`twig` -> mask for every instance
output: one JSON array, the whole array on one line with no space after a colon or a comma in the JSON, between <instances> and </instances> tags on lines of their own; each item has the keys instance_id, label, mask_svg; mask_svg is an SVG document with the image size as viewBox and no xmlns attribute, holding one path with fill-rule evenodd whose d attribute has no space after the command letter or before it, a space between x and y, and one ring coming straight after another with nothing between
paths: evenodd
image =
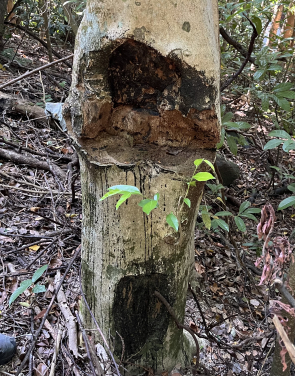
<instances>
[{"instance_id":1,"label":"twig","mask_svg":"<svg viewBox=\"0 0 295 376\"><path fill-rule=\"evenodd\" d=\"M60 62L62 62L71 58L75 55L73 54L55 61L37 68L18 77L12 80L7 82L4 84L0 86L0 90L21 80L34 74Z\"/></svg>"},{"instance_id":2,"label":"twig","mask_svg":"<svg viewBox=\"0 0 295 376\"><path fill-rule=\"evenodd\" d=\"M221 86L221 92L231 84L239 75L243 70L249 60L250 57L253 50L255 40L258 35L255 25L244 15L247 18L251 25L253 29L253 30L249 46L247 55L244 61L238 71L227 81Z\"/></svg>"},{"instance_id":3,"label":"twig","mask_svg":"<svg viewBox=\"0 0 295 376\"><path fill-rule=\"evenodd\" d=\"M83 339L84 341L87 354L90 364L90 366L93 376L100 376L104 373L101 372L103 372L100 365L96 355L93 348L88 340L87 335L84 328L80 318L79 313L78 311L75 311L75 313L80 329L82 333ZM95 368L93 362L95 362L97 370L98 370L98 375L96 373Z\"/></svg>"},{"instance_id":4,"label":"twig","mask_svg":"<svg viewBox=\"0 0 295 376\"><path fill-rule=\"evenodd\" d=\"M38 194L42 195L46 195L51 193L56 195L72 195L72 193L70 192L60 192L55 190L51 191L50 190L46 191L41 191L25 189L25 188L11 186L0 183L0 187L16 190L22 191L24 192ZM77 196L81 198L82 197L81 194L76 194ZM32 237L34 237L33 235Z\"/></svg>"},{"instance_id":5,"label":"twig","mask_svg":"<svg viewBox=\"0 0 295 376\"><path fill-rule=\"evenodd\" d=\"M57 238L56 238L35 257L32 262L31 261L27 267L26 265L26 269L29 269L43 254L59 239Z\"/></svg>"},{"instance_id":6,"label":"twig","mask_svg":"<svg viewBox=\"0 0 295 376\"><path fill-rule=\"evenodd\" d=\"M202 319L206 334L210 331L208 327L202 310L199 302L195 292L192 288L190 283L188 284L189 290L192 293L194 300L198 307L198 309L200 313Z\"/></svg>"},{"instance_id":7,"label":"twig","mask_svg":"<svg viewBox=\"0 0 295 376\"><path fill-rule=\"evenodd\" d=\"M19 376L26 364L31 352L32 352L35 347L36 343L41 332L48 315L51 310L53 305L55 301L56 296L64 281L66 276L75 260L78 256L80 252L81 248L81 245L79 245L62 278L61 279L59 284L55 290L55 291L50 302L39 327L34 336L33 342L32 343L25 356L18 369L17 368L16 376Z\"/></svg>"},{"instance_id":8,"label":"twig","mask_svg":"<svg viewBox=\"0 0 295 376\"><path fill-rule=\"evenodd\" d=\"M63 332L61 329L58 329L58 333L56 337L55 346L53 357L51 365L50 373L49 376L53 376L55 375L55 371L57 360L58 355Z\"/></svg>"},{"instance_id":9,"label":"twig","mask_svg":"<svg viewBox=\"0 0 295 376\"><path fill-rule=\"evenodd\" d=\"M69 307L68 306L65 294L64 294L62 286L61 287L56 296L58 304L63 315L65 319L66 324L68 331L68 347L69 349L75 357L76 359L78 356L77 333L77 330L76 321ZM59 270L56 274L54 282L54 286L57 287L61 279L60 271Z\"/></svg>"},{"instance_id":10,"label":"twig","mask_svg":"<svg viewBox=\"0 0 295 376\"><path fill-rule=\"evenodd\" d=\"M103 333L99 326L97 321L87 301L82 287L81 276L81 267L80 265L79 281L80 285L80 289L82 297L87 308L90 314L92 319L96 326L99 333L100 334L111 357L115 367L116 368L117 376L121 376L121 375L119 371L118 366L111 351Z\"/></svg>"},{"instance_id":11,"label":"twig","mask_svg":"<svg viewBox=\"0 0 295 376\"><path fill-rule=\"evenodd\" d=\"M196 336L192 329L191 329L187 326L184 325L180 323L179 322L175 315L175 314L172 308L165 298L157 291L155 291L154 294L165 306L167 310L171 316L174 320L176 324L179 329L184 329L190 333L193 338L194 341L196 346L196 353L195 358L196 362L195 367L199 366L199 344Z\"/></svg>"},{"instance_id":12,"label":"twig","mask_svg":"<svg viewBox=\"0 0 295 376\"><path fill-rule=\"evenodd\" d=\"M293 344L288 337L279 319L275 314L272 320L286 348L293 363L295 364L295 348Z\"/></svg>"},{"instance_id":13,"label":"twig","mask_svg":"<svg viewBox=\"0 0 295 376\"><path fill-rule=\"evenodd\" d=\"M247 57L247 52L240 43L239 43L230 36L222 26L221 28L220 26L219 31L221 35L225 40L229 44L233 46L236 50L240 52L242 56ZM253 57L249 57L249 61L254 64L255 63L255 59Z\"/></svg>"},{"instance_id":14,"label":"twig","mask_svg":"<svg viewBox=\"0 0 295 376\"><path fill-rule=\"evenodd\" d=\"M294 308L295 308L295 300L294 298L286 288L281 279L277 278L274 281L275 286L279 291L286 299L290 305Z\"/></svg>"}]
</instances>

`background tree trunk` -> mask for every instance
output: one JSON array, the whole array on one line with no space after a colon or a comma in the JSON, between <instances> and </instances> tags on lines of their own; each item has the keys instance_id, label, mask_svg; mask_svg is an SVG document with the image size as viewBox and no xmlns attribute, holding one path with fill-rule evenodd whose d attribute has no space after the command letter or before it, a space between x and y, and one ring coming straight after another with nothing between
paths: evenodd
<instances>
[{"instance_id":1,"label":"background tree trunk","mask_svg":"<svg viewBox=\"0 0 295 376\"><path fill-rule=\"evenodd\" d=\"M87 299L106 336L111 334L115 353L120 357L123 346L125 363L133 375L138 375L143 369L135 369L137 365L159 371L170 370L177 364L187 365L193 357L182 332L169 316L165 307L154 295L155 290L159 291L171 305L179 321L183 322L188 280L194 263L194 231L198 205L201 199L203 183L191 188L188 195L193 205L182 212L181 236L166 224L165 218L171 211L176 213L187 189L187 183L194 171L193 161L198 158L215 159L215 144L219 138L219 53L217 0L199 0L195 2L188 0L150 0L130 2L111 0L88 0L86 10L76 38L72 88L65 110L68 129L76 144L80 157L83 195L82 278ZM103 202L98 201L111 185L124 184L137 186L148 199L160 193L159 206L148 217L143 213L135 198L131 198L116 211L115 206L118 197L114 196ZM92 326L88 312L84 308L83 315L87 326Z\"/></svg>"},{"instance_id":2,"label":"background tree trunk","mask_svg":"<svg viewBox=\"0 0 295 376\"><path fill-rule=\"evenodd\" d=\"M277 9L275 7L275 12L273 21L269 36L269 46L271 47L274 43L276 41L276 37L279 29L280 28L280 24L281 18L283 13L284 5L279 5Z\"/></svg>"}]
</instances>

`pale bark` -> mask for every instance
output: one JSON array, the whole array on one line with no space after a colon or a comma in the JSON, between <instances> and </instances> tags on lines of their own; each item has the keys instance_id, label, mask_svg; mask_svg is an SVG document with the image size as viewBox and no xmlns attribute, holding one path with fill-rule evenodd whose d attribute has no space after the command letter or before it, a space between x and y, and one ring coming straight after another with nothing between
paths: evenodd
<instances>
[{"instance_id":1,"label":"pale bark","mask_svg":"<svg viewBox=\"0 0 295 376\"><path fill-rule=\"evenodd\" d=\"M280 27L280 23L284 7L284 5L279 5L279 6L275 11L274 18L272 22L272 25L269 36L269 46L271 47L273 44L275 42L279 27Z\"/></svg>"},{"instance_id":2,"label":"pale bark","mask_svg":"<svg viewBox=\"0 0 295 376\"><path fill-rule=\"evenodd\" d=\"M171 305L179 322L183 322L187 286L194 259L194 229L198 206L201 199L203 184L199 184L190 190L191 208L186 207L182 214L181 236L167 225L165 218L171 211L176 213L187 188L187 182L194 170L193 160L204 157L212 161L215 157L214 149L219 137L219 63L218 16L217 1L165 0L126 1L108 0L88 0L86 10L77 34L72 85L65 112L68 128L80 155L82 189L83 193L82 278L87 299L105 335L111 334L115 340L113 344L116 355L121 356L122 342L116 331L123 338L125 351L124 358L131 374L137 375L143 371L135 368L139 365L159 371L170 370L177 364L189 365L192 355L182 333L169 316L164 305L153 295L155 290L159 291ZM109 187L118 184L136 185L148 199L160 193L160 206L147 217L142 211L135 198L131 198L116 211L115 206L118 197L113 196L103 202L98 201ZM89 314L84 308L83 314L86 327L91 325Z\"/></svg>"},{"instance_id":3,"label":"pale bark","mask_svg":"<svg viewBox=\"0 0 295 376\"><path fill-rule=\"evenodd\" d=\"M286 21L284 27L284 39L288 38L292 38L294 36L295 18L295 11L288 11ZM291 47L294 45L294 40L289 40L287 44Z\"/></svg>"}]
</instances>

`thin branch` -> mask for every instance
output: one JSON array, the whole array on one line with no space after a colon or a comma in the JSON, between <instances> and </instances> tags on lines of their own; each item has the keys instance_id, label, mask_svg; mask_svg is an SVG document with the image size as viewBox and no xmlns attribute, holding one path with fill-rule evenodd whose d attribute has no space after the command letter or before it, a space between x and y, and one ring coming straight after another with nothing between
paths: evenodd
<instances>
[{"instance_id":1,"label":"thin branch","mask_svg":"<svg viewBox=\"0 0 295 376\"><path fill-rule=\"evenodd\" d=\"M221 35L227 43L233 46L236 50L240 52L242 56L247 57L247 52L242 45L231 37L222 26L219 29ZM249 61L254 64L255 64L255 58L251 57L250 56Z\"/></svg>"},{"instance_id":2,"label":"thin branch","mask_svg":"<svg viewBox=\"0 0 295 376\"><path fill-rule=\"evenodd\" d=\"M12 80L7 82L4 84L0 86L0 90L21 80L34 74L60 62L62 62L73 57L75 55L73 54L72 54L68 56L52 62L50 63L37 68L18 77Z\"/></svg>"},{"instance_id":3,"label":"thin branch","mask_svg":"<svg viewBox=\"0 0 295 376\"><path fill-rule=\"evenodd\" d=\"M256 39L258 35L255 25L245 16L247 18L251 25L253 29L253 30L249 46L248 51L246 58L241 66L237 72L227 81L222 85L220 90L222 91L230 85L240 74L243 70L249 60L251 56L252 51L253 51L255 39Z\"/></svg>"},{"instance_id":4,"label":"thin branch","mask_svg":"<svg viewBox=\"0 0 295 376\"><path fill-rule=\"evenodd\" d=\"M165 306L167 310L175 322L178 328L180 329L184 329L190 333L193 338L194 341L196 346L196 356L195 354L196 362L196 366L200 365L199 364L199 353L200 349L199 348L199 344L196 336L192 329L187 326L181 324L176 317L174 312L172 308L165 298L157 291L155 291L154 294Z\"/></svg>"}]
</instances>

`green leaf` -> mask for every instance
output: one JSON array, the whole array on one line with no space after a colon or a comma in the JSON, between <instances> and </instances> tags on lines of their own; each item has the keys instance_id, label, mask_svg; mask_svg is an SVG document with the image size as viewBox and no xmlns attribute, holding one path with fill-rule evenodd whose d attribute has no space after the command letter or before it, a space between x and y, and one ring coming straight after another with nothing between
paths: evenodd
<instances>
[{"instance_id":1,"label":"green leaf","mask_svg":"<svg viewBox=\"0 0 295 376\"><path fill-rule=\"evenodd\" d=\"M16 298L24 292L27 288L31 286L33 282L31 281L33 280L29 279L22 282L21 283L20 287L14 291L9 300L9 305L14 302Z\"/></svg>"},{"instance_id":2,"label":"green leaf","mask_svg":"<svg viewBox=\"0 0 295 376\"><path fill-rule=\"evenodd\" d=\"M146 203L142 208L143 212L144 212L148 215L149 215L151 211L157 207L158 203L158 201L154 200L150 200L150 202Z\"/></svg>"},{"instance_id":3,"label":"green leaf","mask_svg":"<svg viewBox=\"0 0 295 376\"><path fill-rule=\"evenodd\" d=\"M284 98L278 98L277 96L273 95L272 96L272 97L281 108L286 111L290 111L290 103Z\"/></svg>"},{"instance_id":4,"label":"green leaf","mask_svg":"<svg viewBox=\"0 0 295 376\"><path fill-rule=\"evenodd\" d=\"M205 163L214 171L215 171L214 165L208 160L204 160Z\"/></svg>"},{"instance_id":5,"label":"green leaf","mask_svg":"<svg viewBox=\"0 0 295 376\"><path fill-rule=\"evenodd\" d=\"M280 202L279 207L278 205L278 210L282 210L294 205L295 205L295 196L291 196L287 198Z\"/></svg>"},{"instance_id":6,"label":"green leaf","mask_svg":"<svg viewBox=\"0 0 295 376\"><path fill-rule=\"evenodd\" d=\"M187 183L189 186L190 187L195 187L196 185L196 181L189 181L191 182Z\"/></svg>"},{"instance_id":7,"label":"green leaf","mask_svg":"<svg viewBox=\"0 0 295 376\"><path fill-rule=\"evenodd\" d=\"M191 207L191 203L190 199L186 198L185 197L184 202L189 208Z\"/></svg>"},{"instance_id":8,"label":"green leaf","mask_svg":"<svg viewBox=\"0 0 295 376\"><path fill-rule=\"evenodd\" d=\"M247 122L240 121L236 122L238 124L238 128L242 130L246 130L252 127L251 126L248 122Z\"/></svg>"},{"instance_id":9,"label":"green leaf","mask_svg":"<svg viewBox=\"0 0 295 376\"><path fill-rule=\"evenodd\" d=\"M253 78L255 80L259 80L259 78L261 78L264 74L266 71L265 69L260 69L258 70L254 73Z\"/></svg>"},{"instance_id":10,"label":"green leaf","mask_svg":"<svg viewBox=\"0 0 295 376\"><path fill-rule=\"evenodd\" d=\"M48 267L48 265L45 265L36 270L32 278L32 282L34 283L41 277Z\"/></svg>"},{"instance_id":11,"label":"green leaf","mask_svg":"<svg viewBox=\"0 0 295 376\"><path fill-rule=\"evenodd\" d=\"M245 210L251 206L251 203L248 201L244 201L241 205L239 209L239 214L241 214Z\"/></svg>"},{"instance_id":12,"label":"green leaf","mask_svg":"<svg viewBox=\"0 0 295 376\"><path fill-rule=\"evenodd\" d=\"M261 102L261 106L263 111L267 111L269 108L269 95L267 94L262 93L264 94L260 96Z\"/></svg>"},{"instance_id":13,"label":"green leaf","mask_svg":"<svg viewBox=\"0 0 295 376\"><path fill-rule=\"evenodd\" d=\"M178 231L179 226L177 217L171 212L170 214L166 216L166 221L170 227L171 227L176 231Z\"/></svg>"},{"instance_id":14,"label":"green leaf","mask_svg":"<svg viewBox=\"0 0 295 376\"><path fill-rule=\"evenodd\" d=\"M278 146L283 143L283 141L279 139L273 139L269 141L268 141L264 147L263 150L267 150L276 148Z\"/></svg>"},{"instance_id":15,"label":"green leaf","mask_svg":"<svg viewBox=\"0 0 295 376\"><path fill-rule=\"evenodd\" d=\"M283 145L282 147L283 151L288 152L291 150L294 150L295 148L295 143L291 138L290 140L286 140Z\"/></svg>"},{"instance_id":16,"label":"green leaf","mask_svg":"<svg viewBox=\"0 0 295 376\"><path fill-rule=\"evenodd\" d=\"M233 116L233 113L231 112L227 112L226 115L225 113L223 117L222 115L222 124L223 124L231 120Z\"/></svg>"},{"instance_id":17,"label":"green leaf","mask_svg":"<svg viewBox=\"0 0 295 376\"><path fill-rule=\"evenodd\" d=\"M121 194L123 195L127 193L136 194L141 195L141 194L140 190L136 187L135 186L123 185L118 185L108 188L109 193L108 191L99 201L101 201L107 198L116 194Z\"/></svg>"},{"instance_id":18,"label":"green leaf","mask_svg":"<svg viewBox=\"0 0 295 376\"><path fill-rule=\"evenodd\" d=\"M274 130L272 131L271 131L268 135L272 137L278 137L280 138L291 139L291 136L284 130Z\"/></svg>"},{"instance_id":19,"label":"green leaf","mask_svg":"<svg viewBox=\"0 0 295 376\"><path fill-rule=\"evenodd\" d=\"M276 95L278 98L282 98L295 99L295 92L293 91L287 91L281 92L282 91L278 92L277 91Z\"/></svg>"},{"instance_id":20,"label":"green leaf","mask_svg":"<svg viewBox=\"0 0 295 376\"><path fill-rule=\"evenodd\" d=\"M245 217L249 219L254 220L256 222L257 222L257 218L252 214L247 213L243 212L245 213L241 214L241 217Z\"/></svg>"},{"instance_id":21,"label":"green leaf","mask_svg":"<svg viewBox=\"0 0 295 376\"><path fill-rule=\"evenodd\" d=\"M194 165L197 167L205 160L203 159L198 159L194 161Z\"/></svg>"},{"instance_id":22,"label":"green leaf","mask_svg":"<svg viewBox=\"0 0 295 376\"><path fill-rule=\"evenodd\" d=\"M101 198L100 199L99 201L105 200L107 198L116 194L122 193L123 192L119 189L113 189L115 190L111 190L108 192Z\"/></svg>"},{"instance_id":23,"label":"green leaf","mask_svg":"<svg viewBox=\"0 0 295 376\"><path fill-rule=\"evenodd\" d=\"M273 90L273 92L289 91L294 85L293 83L281 83L277 85L276 85Z\"/></svg>"},{"instance_id":24,"label":"green leaf","mask_svg":"<svg viewBox=\"0 0 295 376\"><path fill-rule=\"evenodd\" d=\"M228 122L224 124L228 130L235 129L241 129L239 130L247 129L251 128L251 125L249 123L240 121L241 122Z\"/></svg>"},{"instance_id":25,"label":"green leaf","mask_svg":"<svg viewBox=\"0 0 295 376\"><path fill-rule=\"evenodd\" d=\"M269 167L279 172L281 172L281 168L280 168L276 166L271 166Z\"/></svg>"},{"instance_id":26,"label":"green leaf","mask_svg":"<svg viewBox=\"0 0 295 376\"><path fill-rule=\"evenodd\" d=\"M238 149L237 144L236 138L235 138L231 136L227 135L227 139L226 137L227 143L229 148L233 155L234 154L236 157Z\"/></svg>"},{"instance_id":27,"label":"green leaf","mask_svg":"<svg viewBox=\"0 0 295 376\"><path fill-rule=\"evenodd\" d=\"M35 293L39 293L46 292L46 289L44 285L36 284L33 289L32 292Z\"/></svg>"},{"instance_id":28,"label":"green leaf","mask_svg":"<svg viewBox=\"0 0 295 376\"><path fill-rule=\"evenodd\" d=\"M133 194L131 193L126 193L122 194L122 195L118 201L116 205L116 210L118 210L118 209L121 205L123 203Z\"/></svg>"},{"instance_id":29,"label":"green leaf","mask_svg":"<svg viewBox=\"0 0 295 376\"><path fill-rule=\"evenodd\" d=\"M254 15L252 15L251 18L251 20L255 26L256 30L259 36L260 32L261 34L262 29L262 25L261 18Z\"/></svg>"},{"instance_id":30,"label":"green leaf","mask_svg":"<svg viewBox=\"0 0 295 376\"><path fill-rule=\"evenodd\" d=\"M292 191L290 192L295 192L295 183L293 183L287 186L288 190Z\"/></svg>"},{"instance_id":31,"label":"green leaf","mask_svg":"<svg viewBox=\"0 0 295 376\"><path fill-rule=\"evenodd\" d=\"M224 142L225 134L225 128L223 127L222 126L221 131L220 141L221 142L217 143L216 148L219 149L223 146Z\"/></svg>"},{"instance_id":32,"label":"green leaf","mask_svg":"<svg viewBox=\"0 0 295 376\"><path fill-rule=\"evenodd\" d=\"M228 211L222 211L215 213L215 216L232 216L232 213Z\"/></svg>"},{"instance_id":33,"label":"green leaf","mask_svg":"<svg viewBox=\"0 0 295 376\"><path fill-rule=\"evenodd\" d=\"M128 185L117 185L109 188L108 190L115 190L119 189L122 192L128 192L133 194L137 194L141 195L141 193L139 189L137 187Z\"/></svg>"},{"instance_id":34,"label":"green leaf","mask_svg":"<svg viewBox=\"0 0 295 376\"><path fill-rule=\"evenodd\" d=\"M225 221L221 219L214 219L214 221L218 226L219 227L224 230L228 232L229 232L229 227L227 223Z\"/></svg>"},{"instance_id":35,"label":"green leaf","mask_svg":"<svg viewBox=\"0 0 295 376\"><path fill-rule=\"evenodd\" d=\"M207 181L212 179L216 179L215 178L211 173L205 172L201 172L197 173L197 174L193 176L193 180L194 179L197 181Z\"/></svg>"},{"instance_id":36,"label":"green leaf","mask_svg":"<svg viewBox=\"0 0 295 376\"><path fill-rule=\"evenodd\" d=\"M246 209L243 213L244 214L251 214L249 213L254 214L259 214L261 213L261 209L259 208L250 208Z\"/></svg>"},{"instance_id":37,"label":"green leaf","mask_svg":"<svg viewBox=\"0 0 295 376\"><path fill-rule=\"evenodd\" d=\"M209 231L211 227L211 220L209 212L206 210L202 210L201 215L203 222L205 226Z\"/></svg>"},{"instance_id":38,"label":"green leaf","mask_svg":"<svg viewBox=\"0 0 295 376\"><path fill-rule=\"evenodd\" d=\"M282 71L282 67L278 64L271 64L268 68L267 70L270 71L280 71L278 72Z\"/></svg>"},{"instance_id":39,"label":"green leaf","mask_svg":"<svg viewBox=\"0 0 295 376\"><path fill-rule=\"evenodd\" d=\"M151 199L143 199L145 200L141 200L138 204L140 207L144 207L145 205L151 201Z\"/></svg>"},{"instance_id":40,"label":"green leaf","mask_svg":"<svg viewBox=\"0 0 295 376\"><path fill-rule=\"evenodd\" d=\"M237 226L240 231L245 232L246 230L246 226L244 222L240 217L236 216L235 215L234 219Z\"/></svg>"}]
</instances>

